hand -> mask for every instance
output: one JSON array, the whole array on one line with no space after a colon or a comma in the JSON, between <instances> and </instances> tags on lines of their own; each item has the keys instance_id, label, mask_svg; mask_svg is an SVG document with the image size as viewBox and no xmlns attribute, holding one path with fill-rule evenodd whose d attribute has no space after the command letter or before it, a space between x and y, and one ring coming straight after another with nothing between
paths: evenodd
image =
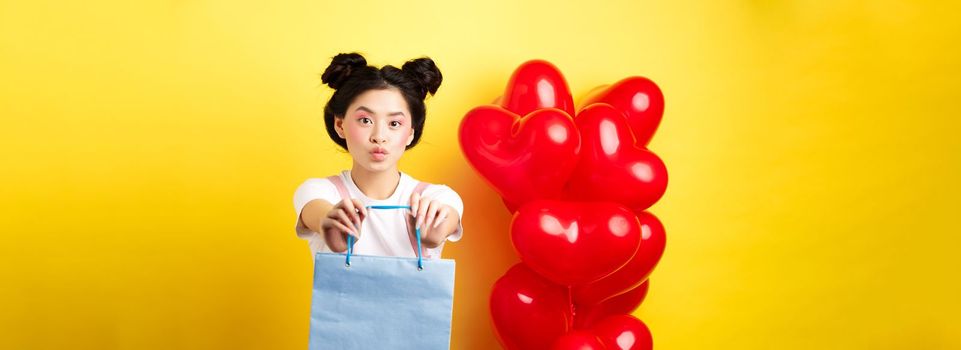
<instances>
[{"instance_id":1,"label":"hand","mask_svg":"<svg viewBox=\"0 0 961 350\"><path fill-rule=\"evenodd\" d=\"M427 236L427 232L438 227L452 214L453 208L447 205L428 197L423 197L416 193L411 196L411 214L415 220L415 228L421 228L421 232L422 238Z\"/></svg>"},{"instance_id":2,"label":"hand","mask_svg":"<svg viewBox=\"0 0 961 350\"><path fill-rule=\"evenodd\" d=\"M367 212L361 201L357 199L345 200L338 203L329 211L322 221L321 226L325 233L339 233L345 240L347 234L354 236L358 241L360 238L360 231L362 222L367 215Z\"/></svg>"}]
</instances>

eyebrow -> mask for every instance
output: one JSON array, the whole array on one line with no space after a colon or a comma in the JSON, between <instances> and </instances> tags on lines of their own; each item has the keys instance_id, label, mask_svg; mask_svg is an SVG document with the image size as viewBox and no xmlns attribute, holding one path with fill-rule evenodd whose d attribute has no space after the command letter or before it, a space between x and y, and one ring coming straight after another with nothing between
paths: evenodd
<instances>
[{"instance_id":1,"label":"eyebrow","mask_svg":"<svg viewBox=\"0 0 961 350\"><path fill-rule=\"evenodd\" d=\"M376 113L369 109L363 106L359 106L355 111L357 110L361 110L371 114L376 114ZM397 111L399 112L393 112L388 114L388 116L402 116L406 115L401 111Z\"/></svg>"}]
</instances>

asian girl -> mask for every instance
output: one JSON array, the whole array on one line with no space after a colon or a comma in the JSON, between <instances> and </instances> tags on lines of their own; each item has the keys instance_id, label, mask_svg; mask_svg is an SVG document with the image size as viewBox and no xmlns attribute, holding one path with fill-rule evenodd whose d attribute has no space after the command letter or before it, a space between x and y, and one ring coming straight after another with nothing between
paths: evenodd
<instances>
[{"instance_id":1,"label":"asian girl","mask_svg":"<svg viewBox=\"0 0 961 350\"><path fill-rule=\"evenodd\" d=\"M423 183L398 170L398 162L405 152L416 146L422 135L426 118L425 97L437 91L442 80L441 72L431 58L419 58L408 61L399 68L389 65L378 68L367 64L364 57L357 53L337 54L321 76L322 82L336 90L323 110L326 129L330 139L352 157L352 168L330 177L306 179L294 192L294 206L297 214L296 231L298 236L308 241L312 252L344 252L347 248L347 234L354 237L353 253L363 255L396 256L413 257L416 251L411 249L410 231L421 228L421 241L425 258L439 258L444 242L460 240L462 233L463 202L454 190L445 185ZM410 210L369 211L368 206L410 206Z\"/></svg>"}]
</instances>

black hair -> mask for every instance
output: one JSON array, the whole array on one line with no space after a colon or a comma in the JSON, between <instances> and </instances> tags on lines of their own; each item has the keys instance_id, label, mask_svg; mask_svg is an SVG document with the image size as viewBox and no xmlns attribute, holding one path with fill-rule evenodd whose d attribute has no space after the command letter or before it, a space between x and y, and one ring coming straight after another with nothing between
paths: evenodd
<instances>
[{"instance_id":1,"label":"black hair","mask_svg":"<svg viewBox=\"0 0 961 350\"><path fill-rule=\"evenodd\" d=\"M397 88L407 103L411 116L414 138L410 145L405 146L408 150L414 147L420 139L425 122L426 109L424 101L428 93L434 95L442 82L442 75L432 59L425 57L413 59L404 63L400 69L390 65L379 68L367 65L365 58L357 53L342 53L333 57L331 63L321 76L322 82L336 90L324 108L324 118L328 134L335 143L347 150L346 140L339 137L335 129L335 118L343 118L349 106L357 96L369 90L380 89Z\"/></svg>"}]
</instances>

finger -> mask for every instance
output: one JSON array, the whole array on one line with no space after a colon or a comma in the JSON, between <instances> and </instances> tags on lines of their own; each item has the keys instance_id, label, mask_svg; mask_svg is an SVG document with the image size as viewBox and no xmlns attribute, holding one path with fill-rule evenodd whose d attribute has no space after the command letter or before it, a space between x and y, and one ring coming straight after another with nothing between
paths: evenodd
<instances>
[{"instance_id":1,"label":"finger","mask_svg":"<svg viewBox=\"0 0 961 350\"><path fill-rule=\"evenodd\" d=\"M410 199L411 203L410 202L411 210L411 216L415 216L416 218L416 214L418 210L418 206L420 198L420 194L416 192L412 194Z\"/></svg>"},{"instance_id":2,"label":"finger","mask_svg":"<svg viewBox=\"0 0 961 350\"><path fill-rule=\"evenodd\" d=\"M425 217L425 227L429 229L433 227L434 222L436 221L436 217L438 210L439 203L436 201L431 201L428 206L427 213Z\"/></svg>"},{"instance_id":3,"label":"finger","mask_svg":"<svg viewBox=\"0 0 961 350\"><path fill-rule=\"evenodd\" d=\"M338 218L342 224L348 227L354 227L352 228L354 229L350 230L352 234L358 237L359 237L359 231L356 226L352 222L346 212L342 209L337 211L338 213Z\"/></svg>"},{"instance_id":4,"label":"finger","mask_svg":"<svg viewBox=\"0 0 961 350\"><path fill-rule=\"evenodd\" d=\"M417 223L415 227L420 228L424 222L430 199L431 198L421 197L418 203L418 209L416 213Z\"/></svg>"},{"instance_id":5,"label":"finger","mask_svg":"<svg viewBox=\"0 0 961 350\"><path fill-rule=\"evenodd\" d=\"M338 212L343 211L342 207L338 205L339 206L335 206L332 210L328 211L327 216L325 217L335 220L339 218Z\"/></svg>"},{"instance_id":6,"label":"finger","mask_svg":"<svg viewBox=\"0 0 961 350\"><path fill-rule=\"evenodd\" d=\"M360 217L360 221L363 221L367 216L368 215L366 205L358 199L352 199L353 203L358 210L356 211L359 213Z\"/></svg>"},{"instance_id":7,"label":"finger","mask_svg":"<svg viewBox=\"0 0 961 350\"><path fill-rule=\"evenodd\" d=\"M349 229L341 223L337 221L333 221L332 224L333 227L345 234L353 235ZM355 238L360 238L355 235L354 234Z\"/></svg>"},{"instance_id":8,"label":"finger","mask_svg":"<svg viewBox=\"0 0 961 350\"><path fill-rule=\"evenodd\" d=\"M434 224L433 228L434 228L438 227L441 223L445 222L448 216L448 211L449 211L446 206L442 206L438 211L437 214L438 218Z\"/></svg>"},{"instance_id":9,"label":"finger","mask_svg":"<svg viewBox=\"0 0 961 350\"><path fill-rule=\"evenodd\" d=\"M354 222L355 227L359 225L359 221L360 221L359 217L356 211L356 208L351 200L343 200L344 207L351 218Z\"/></svg>"}]
</instances>

